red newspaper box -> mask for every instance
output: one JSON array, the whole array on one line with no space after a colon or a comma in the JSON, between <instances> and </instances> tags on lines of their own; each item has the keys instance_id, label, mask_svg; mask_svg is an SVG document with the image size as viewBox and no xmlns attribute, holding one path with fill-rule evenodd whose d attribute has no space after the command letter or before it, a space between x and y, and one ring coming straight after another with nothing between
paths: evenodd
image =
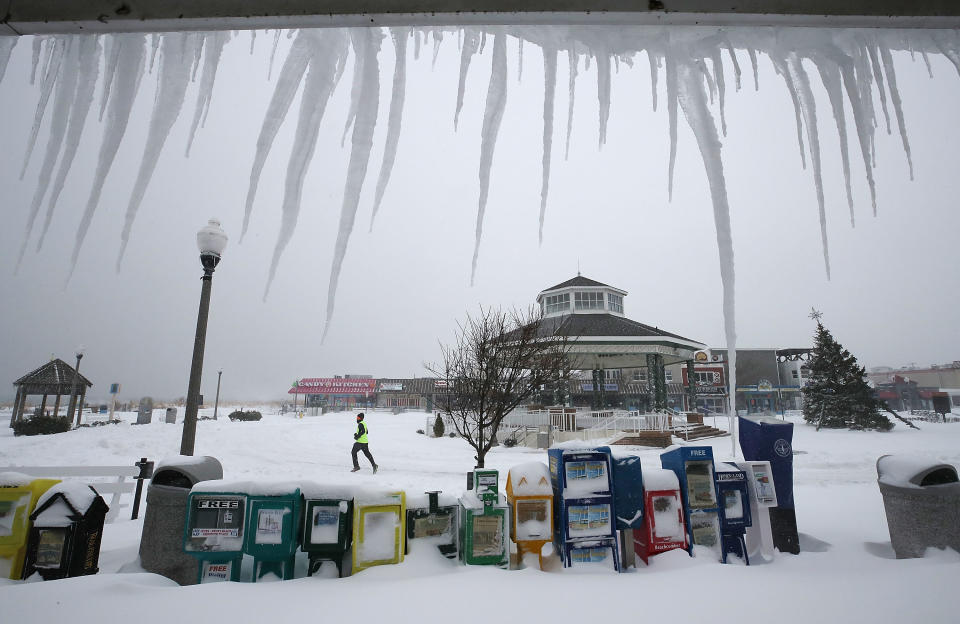
<instances>
[{"instance_id":1,"label":"red newspaper box","mask_svg":"<svg viewBox=\"0 0 960 624\"><path fill-rule=\"evenodd\" d=\"M678 479L672 470L645 468L643 472L645 513L642 528L634 530L634 551L646 565L650 556L671 550L687 548L687 534L685 529L683 508Z\"/></svg>"}]
</instances>

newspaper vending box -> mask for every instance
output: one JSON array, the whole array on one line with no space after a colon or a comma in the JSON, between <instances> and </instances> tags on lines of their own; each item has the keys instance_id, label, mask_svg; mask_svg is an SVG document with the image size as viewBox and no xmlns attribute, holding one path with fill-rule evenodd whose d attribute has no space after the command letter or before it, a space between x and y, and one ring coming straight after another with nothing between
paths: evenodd
<instances>
[{"instance_id":1,"label":"newspaper vending box","mask_svg":"<svg viewBox=\"0 0 960 624\"><path fill-rule=\"evenodd\" d=\"M246 494L234 492L210 492L190 491L183 546L185 552L196 557L198 561L198 583L227 581L239 581L246 521Z\"/></svg>"},{"instance_id":2,"label":"newspaper vending box","mask_svg":"<svg viewBox=\"0 0 960 624\"><path fill-rule=\"evenodd\" d=\"M634 553L647 565L651 556L671 550L688 548L687 534L685 527L685 518L678 478L673 471L660 468L647 468L644 472L644 490L645 510L642 527L633 531Z\"/></svg>"},{"instance_id":3,"label":"newspaper vending box","mask_svg":"<svg viewBox=\"0 0 960 624\"><path fill-rule=\"evenodd\" d=\"M714 476L714 466L711 446L684 446L672 448L661 454L661 466L670 469L677 475L684 505L686 526L688 535L688 549L693 555L693 545L710 547L719 550L719 522L720 512Z\"/></svg>"},{"instance_id":4,"label":"newspaper vending box","mask_svg":"<svg viewBox=\"0 0 960 624\"><path fill-rule=\"evenodd\" d=\"M744 560L745 564L750 565L749 553L745 541L745 533L752 523L752 517L749 499L749 486L746 473L733 462L721 462L716 465L716 483L721 512L720 518L721 534L721 561L726 564L728 554L732 554Z\"/></svg>"}]
</instances>

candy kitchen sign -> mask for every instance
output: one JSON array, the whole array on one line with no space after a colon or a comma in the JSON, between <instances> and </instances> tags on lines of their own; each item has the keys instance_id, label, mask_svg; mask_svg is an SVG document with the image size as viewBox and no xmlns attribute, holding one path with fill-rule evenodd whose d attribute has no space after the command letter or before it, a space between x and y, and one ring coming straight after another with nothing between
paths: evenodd
<instances>
[{"instance_id":1,"label":"candy kitchen sign","mask_svg":"<svg viewBox=\"0 0 960 624\"><path fill-rule=\"evenodd\" d=\"M294 394L373 394L376 390L376 379L315 378L305 378L297 381L287 393Z\"/></svg>"}]
</instances>

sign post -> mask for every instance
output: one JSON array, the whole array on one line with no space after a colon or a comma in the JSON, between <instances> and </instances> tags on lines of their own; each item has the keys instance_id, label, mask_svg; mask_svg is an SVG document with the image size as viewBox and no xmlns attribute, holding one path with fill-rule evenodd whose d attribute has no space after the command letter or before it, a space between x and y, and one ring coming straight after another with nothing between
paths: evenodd
<instances>
[{"instance_id":1,"label":"sign post","mask_svg":"<svg viewBox=\"0 0 960 624\"><path fill-rule=\"evenodd\" d=\"M116 397L119 392L120 388L120 383L112 383L110 386L110 392L111 398L109 416L109 420L113 421L114 416Z\"/></svg>"}]
</instances>

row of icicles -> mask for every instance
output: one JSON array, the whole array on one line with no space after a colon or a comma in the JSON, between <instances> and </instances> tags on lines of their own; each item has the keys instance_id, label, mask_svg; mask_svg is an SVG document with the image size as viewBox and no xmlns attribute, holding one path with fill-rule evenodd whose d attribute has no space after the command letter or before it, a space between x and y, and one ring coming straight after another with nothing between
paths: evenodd
<instances>
[{"instance_id":1,"label":"row of icicles","mask_svg":"<svg viewBox=\"0 0 960 624\"><path fill-rule=\"evenodd\" d=\"M246 234L262 170L275 138L300 88L303 92L285 182L280 229L267 280L265 297L297 223L304 180L310 165L326 105L342 77L351 49L354 57L349 111L342 138L350 137L350 156L328 288L325 333L333 314L338 281L366 177L379 110L381 79L379 54L386 38L393 42L395 61L383 157L375 189L370 228L383 200L400 143L409 41L413 41L415 59L432 37L434 63L445 35L455 35L461 59L454 117L457 126L471 60L492 41L492 63L481 130L478 204L471 284L476 271L495 148L508 94L507 41L517 40L521 76L524 42L542 49L544 85L540 241L548 200L558 59L565 54L569 64L566 154L572 129L576 82L581 68L596 64L599 111L599 144L605 143L610 107L612 70L646 52L651 78L653 107L656 111L659 75L665 75L669 135L668 192L672 195L679 111L684 115L700 149L711 191L721 271L726 339L735 371L735 329L733 248L719 137L726 134L726 55L738 91L741 87L740 53L745 51L752 67L754 89L758 89L758 54L766 55L784 81L794 106L802 167L810 164L816 189L824 262L828 278L830 269L817 114L809 70L814 69L827 93L838 134L851 225L854 219L845 104L849 108L875 215L875 132L880 124L874 101L877 95L886 132L892 132L891 109L912 179L912 158L892 54L893 49L921 55L930 72L929 53L942 54L960 71L960 37L955 30L880 30L776 28L526 26L514 27L303 29L285 32L291 42L276 79L274 91L258 137L245 206L243 228ZM122 258L137 213L171 128L181 114L188 84L200 78L186 153L209 112L221 54L236 33L222 32L39 36L32 39L31 84L39 84L39 100L20 177L24 176L51 99L49 134L17 264L19 268L46 197L46 208L36 248L42 246L96 97L95 84L102 85L96 114L104 127L95 175L79 226L71 260L71 276L126 127L144 74L158 64L158 84L144 152L127 207L118 260ZM18 38L0 36L0 81ZM282 34L274 30L269 74ZM257 33L251 30L251 54ZM719 129L712 110L719 111Z\"/></svg>"}]
</instances>

